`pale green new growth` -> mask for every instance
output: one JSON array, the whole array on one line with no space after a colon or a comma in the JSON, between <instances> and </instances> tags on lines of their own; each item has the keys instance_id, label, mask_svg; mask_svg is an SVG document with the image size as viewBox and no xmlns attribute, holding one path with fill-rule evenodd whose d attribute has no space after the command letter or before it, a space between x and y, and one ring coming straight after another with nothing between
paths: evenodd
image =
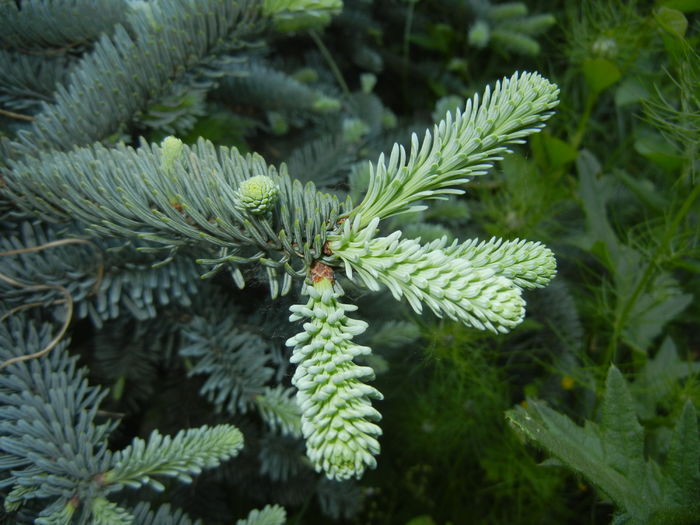
<instances>
[{"instance_id":1,"label":"pale green new growth","mask_svg":"<svg viewBox=\"0 0 700 525\"><path fill-rule=\"evenodd\" d=\"M382 416L370 405L370 398L382 399L380 392L362 382L374 378L372 368L353 363L354 357L370 354L370 348L352 343L352 338L364 332L367 326L365 322L347 318L346 313L358 309L353 305L342 304L339 300L342 294L327 278L321 278L316 283L306 286L305 291L310 297L306 305L292 305L290 320L309 319L304 325L304 331L289 339L286 344L295 347L291 362L299 364L291 382L298 388L297 399L302 412L302 430L307 446L307 454L318 472L323 470L328 478L343 480L361 476L367 467L374 468L376 464L375 456L380 448L377 439L382 430L370 421L377 421Z\"/></svg>"},{"instance_id":2,"label":"pale green new growth","mask_svg":"<svg viewBox=\"0 0 700 525\"><path fill-rule=\"evenodd\" d=\"M255 263L266 270L272 296L290 291L293 277L307 278L308 304L293 306L291 320L307 319L304 331L286 342L295 348L291 361L298 365L292 384L298 389L295 406L288 390L270 388L254 400L268 425L290 435L304 435L311 464L329 478L341 480L360 476L377 462L380 413L369 402L382 394L363 382L373 377L373 369L353 363L355 357L369 354L371 349L351 342L368 325L345 315L356 307L339 303L342 292L333 275L334 269L374 290L385 284L397 299L405 298L417 313L426 305L434 312L479 329L505 333L521 322L526 312L521 289L544 286L557 272L552 252L537 242L492 240L448 243L446 236L430 243L404 238L399 230L384 237L376 236L380 219L423 208L417 202L461 193L470 176L482 175L513 145L543 127L557 103L558 88L535 72L512 75L467 102L463 112L449 113L420 144L414 133L409 154L396 144L386 164L383 155L369 171L369 186L365 198L354 210L350 199L343 205L335 198L289 177L283 164L279 172L258 155L242 155L236 149L218 148L203 140L191 147L170 136L159 146L143 142L141 148L90 146L63 152L47 152L12 160L3 192L24 208L53 221L75 220L89 225L91 231L104 236L136 237L159 243L173 251L186 245L201 254L197 261L212 268L206 276L230 266L235 282L242 287L245 279L238 266ZM114 468L104 475L104 483L111 488L149 484L162 487L152 476L160 474L188 481L190 475L236 454L243 441L235 429L219 428L183 432L171 439L154 433L148 442L140 440L113 457ZM262 9L279 24L297 28L318 11L326 14L340 3L335 0L266 0ZM105 504L103 512L119 512Z\"/></svg>"},{"instance_id":3,"label":"pale green new growth","mask_svg":"<svg viewBox=\"0 0 700 525\"><path fill-rule=\"evenodd\" d=\"M47 515L39 518L35 521L36 525L63 525L66 523L71 523L76 510L76 506L73 503L69 502L59 506L54 511Z\"/></svg>"},{"instance_id":4,"label":"pale green new growth","mask_svg":"<svg viewBox=\"0 0 700 525\"><path fill-rule=\"evenodd\" d=\"M212 427L203 427L181 431L173 437L160 435L157 430L152 433L147 441L136 437L131 445L116 453L113 458L113 468L104 475L103 482L110 485L136 488L147 484L157 490L163 490L163 485L151 476L159 475L173 477L187 483L191 482L190 474L199 474L203 468L216 467L222 462L238 454L243 445L243 436L235 426L225 424Z\"/></svg>"},{"instance_id":5,"label":"pale green new growth","mask_svg":"<svg viewBox=\"0 0 700 525\"><path fill-rule=\"evenodd\" d=\"M162 155L160 167L163 172L170 173L173 169L173 167L176 160L183 152L183 142L179 139L173 136L168 136L161 142L161 155Z\"/></svg>"},{"instance_id":6,"label":"pale green new growth","mask_svg":"<svg viewBox=\"0 0 700 525\"><path fill-rule=\"evenodd\" d=\"M235 193L236 199L236 204L241 210L245 210L255 215L263 215L270 211L279 198L279 189L276 183L271 177L264 175L257 175L242 182Z\"/></svg>"},{"instance_id":7,"label":"pale green new growth","mask_svg":"<svg viewBox=\"0 0 700 525\"><path fill-rule=\"evenodd\" d=\"M262 510L252 510L246 519L236 521L236 525L283 525L286 520L286 512L284 508L278 505L266 505Z\"/></svg>"},{"instance_id":8,"label":"pale green new growth","mask_svg":"<svg viewBox=\"0 0 700 525\"><path fill-rule=\"evenodd\" d=\"M343 8L343 0L263 0L262 5L262 11L264 16L272 18L278 30L284 32L292 32L328 23L332 15L338 14Z\"/></svg>"},{"instance_id":9,"label":"pale green new growth","mask_svg":"<svg viewBox=\"0 0 700 525\"><path fill-rule=\"evenodd\" d=\"M121 524L128 525L133 525L134 516L121 507L105 498L97 497L92 501L92 525L117 525Z\"/></svg>"},{"instance_id":10,"label":"pale green new growth","mask_svg":"<svg viewBox=\"0 0 700 525\"><path fill-rule=\"evenodd\" d=\"M404 296L419 314L424 302L439 316L445 315L473 327L500 332L506 332L521 322L525 312L525 303L521 296L521 290L514 281L503 276L515 277L522 282L532 281L542 283L553 275L553 259L549 250L541 253L536 248L529 258L527 250L513 250L510 244L491 243L474 247L475 242L468 242L463 245L455 244L445 249L446 237L423 246L415 239L400 239L402 233L398 230L387 237L374 237L379 219L374 219L368 227L358 233L357 225L362 220L358 217L353 221L346 221L341 234L329 237L329 246L335 256L344 263L347 276L352 279L355 273L368 288L378 290L380 282L387 286L397 300ZM517 265L505 268L507 262L521 261L521 274ZM540 276L533 268L539 263L545 268Z\"/></svg>"},{"instance_id":11,"label":"pale green new growth","mask_svg":"<svg viewBox=\"0 0 700 525\"><path fill-rule=\"evenodd\" d=\"M505 241L501 239L493 238L488 241L481 241L473 239L460 244L455 240L452 245L443 249L447 256L468 259L475 267L492 269L498 274L512 280L514 284L524 289L544 287L556 275L556 260L551 250L538 242L522 240Z\"/></svg>"},{"instance_id":12,"label":"pale green new growth","mask_svg":"<svg viewBox=\"0 0 700 525\"><path fill-rule=\"evenodd\" d=\"M421 146L413 133L409 158L403 147L395 144L386 165L383 153L375 165L370 165L370 184L365 198L351 214L364 217L358 227L363 228L375 217L383 218L402 213L421 210L423 206L412 205L415 201L438 198L451 194L463 194L464 190L454 187L468 182L470 176L484 175L508 148L508 144L522 143L525 137L540 130L558 102L558 87L536 73L516 73L510 78L497 82L493 92L487 87L480 102L478 94L468 101L463 112L457 111L454 117L450 113L435 127L432 136L428 130Z\"/></svg>"}]
</instances>

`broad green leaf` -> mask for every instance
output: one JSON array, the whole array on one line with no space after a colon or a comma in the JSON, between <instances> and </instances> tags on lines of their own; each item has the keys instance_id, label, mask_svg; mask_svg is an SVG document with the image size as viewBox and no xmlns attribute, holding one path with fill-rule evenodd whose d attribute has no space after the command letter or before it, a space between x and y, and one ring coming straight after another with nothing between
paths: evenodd
<instances>
[{"instance_id":1,"label":"broad green leaf","mask_svg":"<svg viewBox=\"0 0 700 525\"><path fill-rule=\"evenodd\" d=\"M660 167L668 171L676 171L682 167L685 162L685 157L679 154L674 144L670 142L660 134L654 131L642 129L636 133L637 136L634 143L635 150L641 155L650 160Z\"/></svg>"},{"instance_id":2,"label":"broad green leaf","mask_svg":"<svg viewBox=\"0 0 700 525\"><path fill-rule=\"evenodd\" d=\"M631 474L636 477L641 475L644 462L643 451L644 447L643 430L637 418L634 403L625 380L621 373L615 366L611 366L608 373L602 407L601 428L606 460L609 465L622 473Z\"/></svg>"},{"instance_id":3,"label":"broad green leaf","mask_svg":"<svg viewBox=\"0 0 700 525\"><path fill-rule=\"evenodd\" d=\"M697 0L661 0L659 3L660 5L686 13L688 13L700 11L700 2Z\"/></svg>"},{"instance_id":4,"label":"broad green leaf","mask_svg":"<svg viewBox=\"0 0 700 525\"><path fill-rule=\"evenodd\" d=\"M615 174L628 189L644 204L648 206L657 212L663 213L667 210L669 205L668 200L654 183L649 179L634 177L623 171L617 171Z\"/></svg>"},{"instance_id":5,"label":"broad green leaf","mask_svg":"<svg viewBox=\"0 0 700 525\"><path fill-rule=\"evenodd\" d=\"M530 143L535 159L539 165L552 169L559 169L576 160L578 153L570 144L543 131L543 133L531 136Z\"/></svg>"},{"instance_id":6,"label":"broad green leaf","mask_svg":"<svg viewBox=\"0 0 700 525\"><path fill-rule=\"evenodd\" d=\"M693 295L683 293L676 280L667 271L658 275L636 299L628 316L622 334L624 341L637 350L643 352L648 350L654 338L660 335L665 325L676 317L692 302ZM627 297L633 291L617 289L621 297Z\"/></svg>"},{"instance_id":7,"label":"broad green leaf","mask_svg":"<svg viewBox=\"0 0 700 525\"><path fill-rule=\"evenodd\" d=\"M697 414L692 402L688 400L684 406L682 413L675 427L671 445L665 465L665 471L668 475L670 482L666 496L667 503L674 503L678 505L686 505L694 501L697 505L700 492L700 436L698 427Z\"/></svg>"},{"instance_id":8,"label":"broad green leaf","mask_svg":"<svg viewBox=\"0 0 700 525\"><path fill-rule=\"evenodd\" d=\"M615 89L615 104L619 107L640 102L649 97L649 92L644 84L636 78L630 77L622 81L622 83Z\"/></svg>"},{"instance_id":9,"label":"broad green leaf","mask_svg":"<svg viewBox=\"0 0 700 525\"><path fill-rule=\"evenodd\" d=\"M658 8L654 14L657 23L668 33L679 38L683 38L686 32L688 25L688 21L684 14L679 10L664 6Z\"/></svg>"},{"instance_id":10,"label":"broad green leaf","mask_svg":"<svg viewBox=\"0 0 700 525\"><path fill-rule=\"evenodd\" d=\"M656 411L658 403L669 395L678 381L692 374L700 374L700 362L687 362L680 359L676 350L676 346L671 338L667 337L663 342L655 356L647 361L645 365L639 372L635 381L630 387L637 404L637 412L642 419L650 420L656 416Z\"/></svg>"},{"instance_id":11,"label":"broad green leaf","mask_svg":"<svg viewBox=\"0 0 700 525\"><path fill-rule=\"evenodd\" d=\"M583 75L588 86L592 93L596 95L600 93L617 82L621 77L621 73L618 67L611 61L604 58L589 58L583 61Z\"/></svg>"},{"instance_id":12,"label":"broad green leaf","mask_svg":"<svg viewBox=\"0 0 700 525\"><path fill-rule=\"evenodd\" d=\"M567 465L584 476L615 502L624 508L634 506L637 490L624 475L614 469L605 462L599 430L595 424L589 422L583 428L576 425L567 417L553 410L540 401L528 400L527 410L520 406L506 412L507 419L527 436Z\"/></svg>"},{"instance_id":13,"label":"broad green leaf","mask_svg":"<svg viewBox=\"0 0 700 525\"><path fill-rule=\"evenodd\" d=\"M610 498L620 509L612 523L646 525L654 521L658 523L694 523L685 519L690 515L687 510L698 499L693 499L693 494L697 494L697 487L688 483L688 489L677 502L664 501L669 483L667 475L655 462L645 460L643 430L637 419L627 384L621 373L614 366L609 369L604 396L600 426L589 421L581 428L568 418L549 408L542 401L528 400L527 408L518 407L505 413L509 422L571 469L580 473ZM674 471L672 475L684 479L696 479L700 446L694 412L692 418L688 415L692 408L687 407L676 431L676 447L669 457L667 471ZM669 517L667 521L662 521L661 517Z\"/></svg>"},{"instance_id":14,"label":"broad green leaf","mask_svg":"<svg viewBox=\"0 0 700 525\"><path fill-rule=\"evenodd\" d=\"M573 240L575 244L586 250L591 250L597 241L603 244L608 258L600 260L612 271L620 247L618 240L607 218L606 202L611 197L613 190L610 177L599 177L601 166L593 154L586 150L582 150L576 160L576 165L579 178L579 193L586 218L586 232L583 238Z\"/></svg>"}]
</instances>

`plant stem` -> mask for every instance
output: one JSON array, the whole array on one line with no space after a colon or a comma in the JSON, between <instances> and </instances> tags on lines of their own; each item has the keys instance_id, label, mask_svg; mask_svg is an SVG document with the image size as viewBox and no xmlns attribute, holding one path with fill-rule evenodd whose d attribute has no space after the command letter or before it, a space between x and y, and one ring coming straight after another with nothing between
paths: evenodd
<instances>
[{"instance_id":1,"label":"plant stem","mask_svg":"<svg viewBox=\"0 0 700 525\"><path fill-rule=\"evenodd\" d=\"M648 284L653 275L657 265L655 263L659 257L666 249L673 235L677 230L681 222L685 217L696 199L700 193L700 184L696 184L688 195L668 227L660 243L654 252L632 294L625 303L620 314L616 317L613 329L613 333L607 348L606 353L605 364L609 364L615 362L617 357L618 341L625 323L635 303L639 296Z\"/></svg>"},{"instance_id":2,"label":"plant stem","mask_svg":"<svg viewBox=\"0 0 700 525\"><path fill-rule=\"evenodd\" d=\"M583 113L579 121L575 132L570 140L571 146L576 150L578 150L586 131L587 125L592 113L592 111L598 98L598 95L590 92L586 99Z\"/></svg>"},{"instance_id":3,"label":"plant stem","mask_svg":"<svg viewBox=\"0 0 700 525\"><path fill-rule=\"evenodd\" d=\"M314 42L317 46L335 77L342 90L347 95L351 94L349 88L331 54L315 30L310 30L309 34Z\"/></svg>"}]
</instances>

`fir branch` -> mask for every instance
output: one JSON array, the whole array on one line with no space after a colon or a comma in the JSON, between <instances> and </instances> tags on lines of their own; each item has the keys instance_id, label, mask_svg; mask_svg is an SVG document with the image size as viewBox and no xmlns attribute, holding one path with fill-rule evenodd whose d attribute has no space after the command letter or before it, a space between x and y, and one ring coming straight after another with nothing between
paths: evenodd
<instances>
[{"instance_id":1,"label":"fir branch","mask_svg":"<svg viewBox=\"0 0 700 525\"><path fill-rule=\"evenodd\" d=\"M308 117L309 113L325 113L337 111L340 107L340 101L327 96L310 86L302 83L283 72L261 63L254 63L247 70L236 75L223 78L213 96L220 98L224 98L230 103L243 106L247 108L251 106L270 111L283 111L299 117L304 116Z\"/></svg>"},{"instance_id":2,"label":"fir branch","mask_svg":"<svg viewBox=\"0 0 700 525\"><path fill-rule=\"evenodd\" d=\"M298 437L282 436L272 433L267 433L260 441L260 449L258 455L258 459L260 466L260 473L274 481L286 482L292 479L300 479L303 471L309 472L309 462L304 456L304 443Z\"/></svg>"},{"instance_id":3,"label":"fir branch","mask_svg":"<svg viewBox=\"0 0 700 525\"><path fill-rule=\"evenodd\" d=\"M111 423L96 425L94 421L99 404L107 392L87 384L85 370L77 368L77 357L70 357L66 351L66 341L62 341L52 352L41 359L14 363L0 374L0 469L6 474L0 482L1 487L14 487L5 503L17 507L32 499L52 498L44 514L48 522L50 515L63 516L74 513L77 505L68 503L73 497L79 502L89 500L97 487L93 479L108 467L109 457L106 447L107 436L114 427ZM4 360L26 355L44 346L51 339L48 326L37 329L17 316L0 326L0 357Z\"/></svg>"},{"instance_id":4,"label":"fir branch","mask_svg":"<svg viewBox=\"0 0 700 525\"><path fill-rule=\"evenodd\" d=\"M419 144L417 134L412 135L410 157L402 146L394 145L386 165L383 153L375 165L370 164L370 184L364 199L352 212L352 216L363 216L358 225L362 229L375 217L384 218L425 208L411 203L424 199L433 199L452 194L462 194L464 190L454 187L468 182L468 177L482 175L509 150L507 145L523 143L525 137L540 130L558 102L558 87L536 73L517 73L510 78L497 82L493 92L488 86L482 99L477 95L468 101L463 112L457 111L453 119L451 112L435 127L432 135L427 130L423 143Z\"/></svg>"},{"instance_id":5,"label":"fir branch","mask_svg":"<svg viewBox=\"0 0 700 525\"><path fill-rule=\"evenodd\" d=\"M258 155L243 156L236 149L218 148L201 139L195 146L183 146L176 158L164 157L165 146L144 145L138 151L123 145L111 150L100 145L63 152L42 153L38 159L24 158L7 176L5 190L20 206L40 213L43 218L54 221L74 219L89 225L92 232L106 236L138 237L174 248L188 244L197 246L204 257L199 262L217 267L259 262L265 265L275 286L278 269L288 275L303 275L313 260L321 255L329 225L335 223L341 210L337 198L317 192L313 184L302 185L297 181L293 182L283 170L279 173ZM239 188L244 181L262 175L271 178L279 192L279 201L269 216L258 217L237 205ZM284 294L292 281L284 281L282 288ZM238 286L243 286L243 277L239 276Z\"/></svg>"},{"instance_id":6,"label":"fir branch","mask_svg":"<svg viewBox=\"0 0 700 525\"><path fill-rule=\"evenodd\" d=\"M312 181L320 187L327 187L344 181L352 165L356 160L358 153L355 146L349 145L338 135L325 135L317 139L307 142L302 146L293 151L287 159L287 166L291 176L303 182Z\"/></svg>"},{"instance_id":7,"label":"fir branch","mask_svg":"<svg viewBox=\"0 0 700 525\"><path fill-rule=\"evenodd\" d=\"M92 525L132 525L134 522L134 516L127 511L116 504L102 497L98 497L93 500L91 509L92 513Z\"/></svg>"},{"instance_id":8,"label":"fir branch","mask_svg":"<svg viewBox=\"0 0 700 525\"><path fill-rule=\"evenodd\" d=\"M0 7L0 26L3 30L0 34L0 47L18 50L71 47L89 42L112 29L116 24L124 21L125 14L129 12L128 1L121 0L22 0L22 2L4 1Z\"/></svg>"},{"instance_id":9,"label":"fir branch","mask_svg":"<svg viewBox=\"0 0 700 525\"><path fill-rule=\"evenodd\" d=\"M310 297L306 305L292 305L290 321L309 319L304 325L304 331L289 339L286 344L295 348L290 360L298 366L291 382L298 388L297 400L302 412L302 431L307 443L307 454L317 471L323 471L329 478L341 480L362 476L365 469L377 466L374 456L380 452L377 437L381 434L380 428L372 422L381 418L379 412L370 405L370 398L382 399L381 393L374 388L362 383L374 377L373 369L352 363L354 358L372 352L369 348L354 344L351 338L364 332L368 324L347 317L346 313L356 310L356 306L343 304L339 300L342 294L327 277L321 277L311 284L305 286L305 293Z\"/></svg>"},{"instance_id":10,"label":"fir branch","mask_svg":"<svg viewBox=\"0 0 700 525\"><path fill-rule=\"evenodd\" d=\"M243 445L243 437L240 431L231 425L220 425L213 427L205 426L181 431L173 437L163 436L155 429L146 441L137 437L130 446L114 454L112 461L112 468L102 476L102 483L110 486L113 491L127 485L132 488L148 485L161 492L165 487L153 477L157 475L178 478L181 482L191 483L191 474L199 474L203 468L216 467L222 462L237 455Z\"/></svg>"},{"instance_id":11,"label":"fir branch","mask_svg":"<svg viewBox=\"0 0 700 525\"><path fill-rule=\"evenodd\" d=\"M39 107L42 102L49 102L53 100L53 93L57 84L61 83L70 70L71 62L66 56L50 57L20 54L0 49L0 106L17 111L25 111L29 110L33 113Z\"/></svg>"},{"instance_id":12,"label":"fir branch","mask_svg":"<svg viewBox=\"0 0 700 525\"><path fill-rule=\"evenodd\" d=\"M130 122L140 113L169 93L171 86L179 81L187 81L188 76L207 76L207 68L216 57L224 54L239 44L242 38L260 30L255 20L256 9L248 2L221 2L217 0L204 0L194 3L189 0L172 0L164 5L149 3L146 9L132 11L128 23L129 30L117 24L113 35L102 37L91 52L70 75L65 86L61 86L56 93L55 104L45 106L34 122L30 132L20 133L13 148L21 154L33 154L42 149L67 150L76 145L84 145L102 140L119 131L120 126Z\"/></svg>"},{"instance_id":13,"label":"fir branch","mask_svg":"<svg viewBox=\"0 0 700 525\"><path fill-rule=\"evenodd\" d=\"M235 525L283 525L286 521L286 512L284 508L278 505L266 505L262 510L254 510L250 512L246 519L238 520Z\"/></svg>"},{"instance_id":14,"label":"fir branch","mask_svg":"<svg viewBox=\"0 0 700 525\"><path fill-rule=\"evenodd\" d=\"M537 242L516 239L512 241L505 241L494 237L487 241L481 241L474 239L460 244L455 240L451 246L443 248L444 253L448 256L458 258L466 258L477 268L489 268L494 270L497 275L501 275L511 280L522 289L538 288L546 286L556 273L556 261L552 252L541 243Z\"/></svg>"},{"instance_id":15,"label":"fir branch","mask_svg":"<svg viewBox=\"0 0 700 525\"><path fill-rule=\"evenodd\" d=\"M202 520L193 520L179 509L172 509L169 504L164 504L158 507L155 511L146 503L140 503L132 510L135 525L203 525Z\"/></svg>"},{"instance_id":16,"label":"fir branch","mask_svg":"<svg viewBox=\"0 0 700 525\"><path fill-rule=\"evenodd\" d=\"M75 313L78 318L89 318L99 328L106 320L116 318L125 312L140 320L155 317L157 307L175 303L188 307L197 290L197 266L185 257L177 257L169 263L153 266L160 260L152 255L140 252L131 244L115 246L113 241L70 239L58 234L51 227L24 222L19 225L17 233L0 240L0 273L32 286L34 291L15 290L0 281L0 287L9 303L24 302L40 302L48 304L57 299L57 290L63 288L69 292L75 304ZM39 290L36 285L45 285Z\"/></svg>"},{"instance_id":17,"label":"fir branch","mask_svg":"<svg viewBox=\"0 0 700 525\"><path fill-rule=\"evenodd\" d=\"M362 511L367 493L355 482L351 480L339 482L325 478L320 478L316 487L318 501L322 514L329 517L334 520L352 520Z\"/></svg>"},{"instance_id":18,"label":"fir branch","mask_svg":"<svg viewBox=\"0 0 700 525\"><path fill-rule=\"evenodd\" d=\"M301 436L301 423L299 406L293 396L293 389L284 387L280 384L275 387L267 387L264 392L256 396L255 400L258 410L262 417L273 430L278 430L283 434L297 437Z\"/></svg>"},{"instance_id":19,"label":"fir branch","mask_svg":"<svg viewBox=\"0 0 700 525\"><path fill-rule=\"evenodd\" d=\"M237 310L227 306L218 311L209 311L207 316L196 316L182 331L185 343L179 350L180 355L187 358L193 358L193 366L188 372L189 376L204 375L206 378L198 393L213 403L218 411L224 410L230 414L245 413L252 407L257 405L258 398L267 390L266 384L272 379L275 370L271 365L273 354L271 343L259 335L240 328L240 321Z\"/></svg>"},{"instance_id":20,"label":"fir branch","mask_svg":"<svg viewBox=\"0 0 700 525\"><path fill-rule=\"evenodd\" d=\"M376 217L365 229L359 230L362 220L359 216L352 220L346 221L340 234L329 237L329 247L335 258L343 263L347 276L352 280L355 274L369 289L378 290L380 283L386 285L397 300L404 296L418 314L422 312L423 302L438 316L446 315L451 318L480 329L488 329L495 332L507 332L522 321L525 311L525 303L521 296L521 289L509 279L500 275L486 257L473 261L467 257L460 257L443 248L446 242L444 238L424 246L414 239L400 239L402 231L397 231L386 237L373 237L379 221ZM451 250L458 254L460 246L453 243Z\"/></svg>"},{"instance_id":21,"label":"fir branch","mask_svg":"<svg viewBox=\"0 0 700 525\"><path fill-rule=\"evenodd\" d=\"M415 323L407 321L387 321L376 328L372 333L369 339L369 346L373 348L379 348L388 350L405 348L414 343L419 339L421 334L420 327Z\"/></svg>"}]
</instances>

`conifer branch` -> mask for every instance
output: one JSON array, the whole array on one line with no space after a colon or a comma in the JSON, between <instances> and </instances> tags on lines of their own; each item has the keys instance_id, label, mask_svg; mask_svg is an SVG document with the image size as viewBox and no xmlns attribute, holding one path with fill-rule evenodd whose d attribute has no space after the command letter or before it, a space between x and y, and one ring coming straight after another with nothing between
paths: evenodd
<instances>
[{"instance_id":1,"label":"conifer branch","mask_svg":"<svg viewBox=\"0 0 700 525\"><path fill-rule=\"evenodd\" d=\"M299 407L293 394L294 389L290 388L284 388L281 384L274 387L269 387L261 394L256 396L255 400L258 410L263 418L273 430L279 429L284 434L297 437L301 436L301 424Z\"/></svg>"},{"instance_id":2,"label":"conifer branch","mask_svg":"<svg viewBox=\"0 0 700 525\"><path fill-rule=\"evenodd\" d=\"M356 275L362 283L371 289L378 291L380 283L386 285L397 300L405 297L417 313L421 313L423 302L438 316L446 315L450 318L480 329L488 329L495 332L507 332L522 321L525 311L525 303L521 296L521 289L510 280L503 276L483 257L481 261L459 256L459 245L453 245L452 249L443 250L446 238L423 246L414 239L400 239L402 233L398 230L387 237L373 237L380 219L375 218L365 229L357 231L363 220L359 216L352 220L345 221L342 232L329 238L329 247L333 254L344 266L347 275L351 280Z\"/></svg>"},{"instance_id":3,"label":"conifer branch","mask_svg":"<svg viewBox=\"0 0 700 525\"><path fill-rule=\"evenodd\" d=\"M138 237L174 249L187 245L195 246L201 253L200 263L215 266L260 263L269 269L272 290L278 290L277 271L293 276L304 275L313 260L321 256L329 225L334 224L341 211L338 198L317 192L312 182L303 187L298 181L292 181L283 169L279 173L258 155L242 155L235 149L217 148L202 139L194 146L187 146L175 139L165 140L162 146L144 144L137 150L123 146L112 149L99 145L62 152L43 153L37 159L23 158L7 176L5 191L18 205L51 221L77 220L90 226L91 231L103 236ZM265 176L265 185L245 183ZM288 278L281 287L284 294L292 284ZM243 276L239 275L239 286L243 286Z\"/></svg>"},{"instance_id":4,"label":"conifer branch","mask_svg":"<svg viewBox=\"0 0 700 525\"><path fill-rule=\"evenodd\" d=\"M551 250L538 242L516 239L512 241L506 241L494 237L487 241L481 241L473 239L460 244L456 240L449 246L442 249L447 256L458 258L467 258L475 267L493 269L497 275L501 275L511 280L522 289L538 288L546 286L556 273L556 260Z\"/></svg>"},{"instance_id":5,"label":"conifer branch","mask_svg":"<svg viewBox=\"0 0 700 525\"><path fill-rule=\"evenodd\" d=\"M487 87L481 100L478 95L467 101L464 111L457 111L454 117L448 112L444 120L435 126L433 133L426 131L424 141L419 145L417 134L412 135L410 154L408 158L404 146L394 145L387 163L382 153L375 165L370 164L370 184L364 199L352 212L351 216L363 216L358 225L362 229L375 217L383 218L402 213L417 211L425 208L412 203L425 199L433 199L452 194L461 194L465 191L456 187L469 181L469 177L485 174L502 155L509 151L508 145L522 143L528 135L538 132L553 113L552 109L558 104L558 87L536 73L518 73L497 83L493 91Z\"/></svg>"},{"instance_id":6,"label":"conifer branch","mask_svg":"<svg viewBox=\"0 0 700 525\"><path fill-rule=\"evenodd\" d=\"M116 24L124 21L125 13L129 12L128 2L124 0L74 0L70 1L32 0L23 0L21 4L13 1L4 1L0 7L0 26L3 30L0 34L0 47L8 49L35 50L43 50L47 48L63 48L91 42L102 34L111 30Z\"/></svg>"},{"instance_id":7,"label":"conifer branch","mask_svg":"<svg viewBox=\"0 0 700 525\"><path fill-rule=\"evenodd\" d=\"M178 509L174 509L167 503L159 506L157 509L151 509L147 503L141 502L135 506L132 512L134 516L134 525L204 525L201 520L194 520Z\"/></svg>"},{"instance_id":8,"label":"conifer branch","mask_svg":"<svg viewBox=\"0 0 700 525\"><path fill-rule=\"evenodd\" d=\"M259 510L256 509L251 511L248 515L246 519L238 520L235 525L283 525L286 520L286 512L284 508L278 505L266 505L263 509Z\"/></svg>"},{"instance_id":9,"label":"conifer branch","mask_svg":"<svg viewBox=\"0 0 700 525\"><path fill-rule=\"evenodd\" d=\"M195 3L188 0L172 0L162 6L156 2L149 3L142 9L131 10L126 28L120 25L115 26L114 34L102 36L91 53L85 57L56 92L54 105L45 105L37 116L29 132L20 133L12 147L19 154L35 154L42 149L67 150L77 145L84 145L103 140L119 131L120 126L131 122L151 105L170 93L171 86L179 82L188 83L198 77L210 76L208 69L215 69L217 58L239 45L242 39L259 31L261 25L257 21L258 10L248 1L222 2L215 0L201 0Z\"/></svg>"},{"instance_id":10,"label":"conifer branch","mask_svg":"<svg viewBox=\"0 0 700 525\"><path fill-rule=\"evenodd\" d=\"M136 437L131 445L113 455L112 468L103 475L101 482L115 489L124 486L136 488L146 484L159 491L164 489L163 485L152 477L157 475L173 477L187 483L192 481L191 475L200 473L202 469L216 467L223 461L237 455L243 445L243 437L240 431L231 425L220 425L213 427L205 426L181 431L173 437L161 435L157 430L152 432L147 441Z\"/></svg>"},{"instance_id":11,"label":"conifer branch","mask_svg":"<svg viewBox=\"0 0 700 525\"><path fill-rule=\"evenodd\" d=\"M317 471L323 471L329 479L343 480L361 476L365 470L376 466L374 455L379 453L378 437L382 430L372 422L380 419L380 413L370 405L370 399L382 399L381 393L363 382L373 378L374 373L371 368L353 363L355 357L369 354L371 349L353 343L351 338L364 332L368 324L347 317L346 313L358 309L353 305L342 304L339 300L343 292L326 276L318 273L313 282L305 286L305 293L310 297L306 305L292 305L290 321L309 319L304 325L304 331L289 339L286 344L295 348L290 360L298 366L291 382L298 388L297 400L302 413L302 433L306 439L307 454Z\"/></svg>"}]
</instances>

